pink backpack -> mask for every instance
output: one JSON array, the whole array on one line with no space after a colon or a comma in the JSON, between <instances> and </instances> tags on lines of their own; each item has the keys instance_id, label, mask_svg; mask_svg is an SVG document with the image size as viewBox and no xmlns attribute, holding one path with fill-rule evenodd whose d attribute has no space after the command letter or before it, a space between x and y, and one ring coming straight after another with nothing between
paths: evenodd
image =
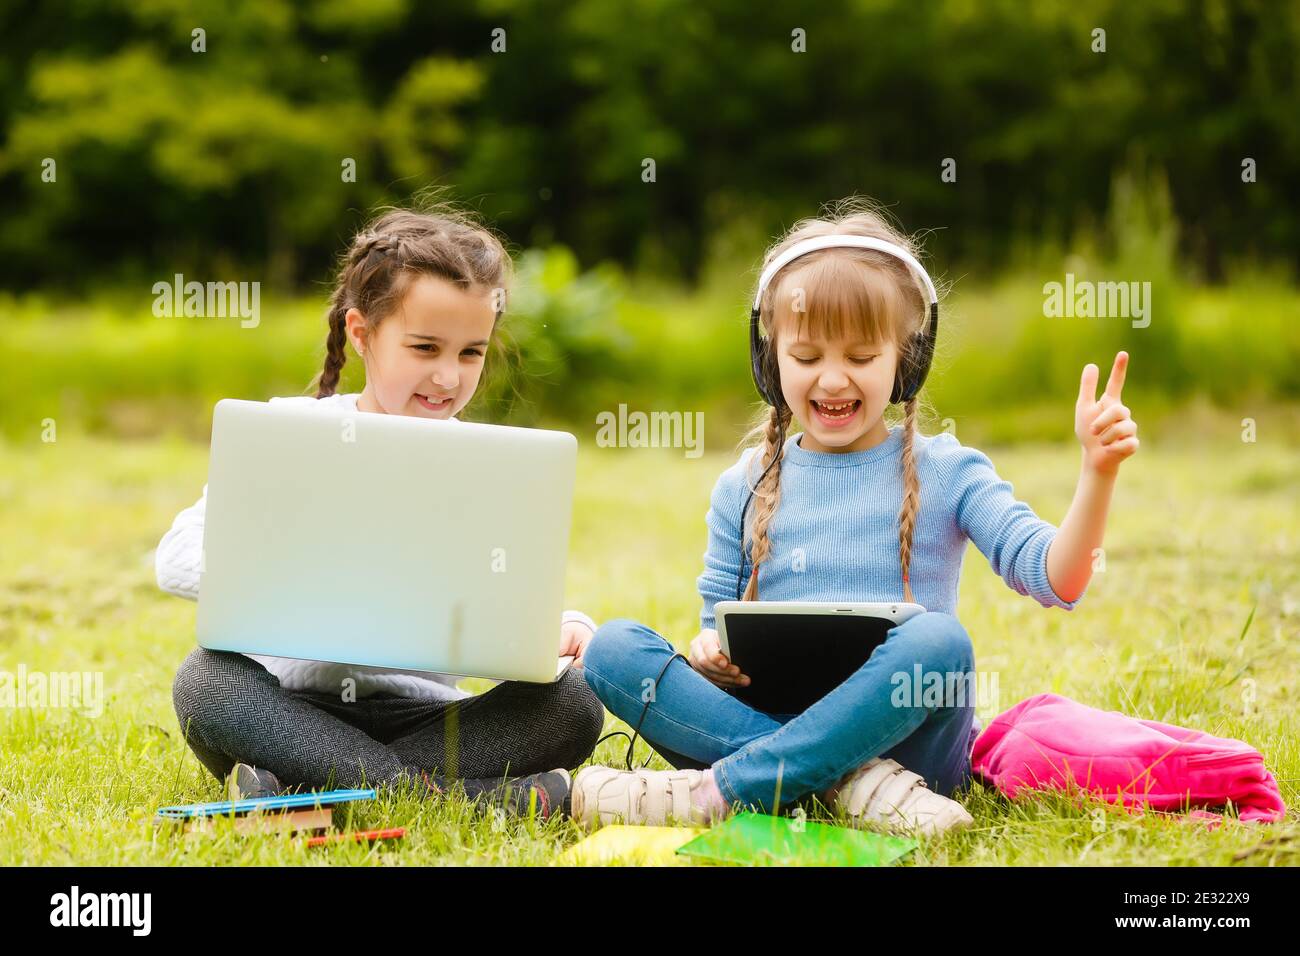
<instances>
[{"instance_id":1,"label":"pink backpack","mask_svg":"<svg viewBox=\"0 0 1300 956\"><path fill-rule=\"evenodd\" d=\"M1169 810L1222 806L1231 801L1242 821L1275 822L1282 820L1286 809L1276 782L1265 767L1261 753L1245 743L1153 721L1135 719L1118 712L1099 710L1052 693L1029 697L996 718L977 738L972 753L972 770L1012 799L1024 789L1068 788L1076 786L1110 802L1122 800L1125 806Z\"/></svg>"}]
</instances>

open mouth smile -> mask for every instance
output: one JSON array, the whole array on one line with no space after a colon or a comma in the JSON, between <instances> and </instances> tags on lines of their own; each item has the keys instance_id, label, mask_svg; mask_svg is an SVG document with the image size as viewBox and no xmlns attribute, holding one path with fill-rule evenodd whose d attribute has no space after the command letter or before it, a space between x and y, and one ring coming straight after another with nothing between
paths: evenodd
<instances>
[{"instance_id":1,"label":"open mouth smile","mask_svg":"<svg viewBox=\"0 0 1300 956\"><path fill-rule=\"evenodd\" d=\"M427 409L433 411L441 411L449 409L453 399L449 396L437 401L432 400L427 396L418 393L414 396L417 402Z\"/></svg>"},{"instance_id":2,"label":"open mouth smile","mask_svg":"<svg viewBox=\"0 0 1300 956\"><path fill-rule=\"evenodd\" d=\"M824 425L832 428L844 426L855 418L862 404L860 400L834 401L826 401L810 400L811 407L817 419Z\"/></svg>"}]
</instances>

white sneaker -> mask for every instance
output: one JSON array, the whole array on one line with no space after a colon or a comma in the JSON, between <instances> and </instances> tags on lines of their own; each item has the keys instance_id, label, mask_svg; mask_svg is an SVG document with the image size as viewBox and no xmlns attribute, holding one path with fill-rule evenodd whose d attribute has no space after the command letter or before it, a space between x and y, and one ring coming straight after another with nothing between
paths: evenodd
<instances>
[{"instance_id":1,"label":"white sneaker","mask_svg":"<svg viewBox=\"0 0 1300 956\"><path fill-rule=\"evenodd\" d=\"M709 822L709 810L691 805L691 793L703 779L704 772L697 770L653 771L649 770L621 771L601 766L589 766L579 771L573 781L571 793L571 817L586 827L617 823L632 825L697 825Z\"/></svg>"},{"instance_id":2,"label":"white sneaker","mask_svg":"<svg viewBox=\"0 0 1300 956\"><path fill-rule=\"evenodd\" d=\"M894 760L878 758L871 760L846 777L837 788L833 806L844 809L855 828L866 821L880 822L893 829L915 834L932 835L946 830L963 828L973 823L973 818L960 803L928 789L926 782L917 774L907 770Z\"/></svg>"}]
</instances>

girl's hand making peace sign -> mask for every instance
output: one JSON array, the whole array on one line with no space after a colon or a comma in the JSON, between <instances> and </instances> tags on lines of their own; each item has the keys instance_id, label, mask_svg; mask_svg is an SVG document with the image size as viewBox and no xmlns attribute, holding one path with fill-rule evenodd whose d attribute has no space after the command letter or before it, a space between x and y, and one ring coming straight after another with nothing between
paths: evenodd
<instances>
[{"instance_id":1,"label":"girl's hand making peace sign","mask_svg":"<svg viewBox=\"0 0 1300 956\"><path fill-rule=\"evenodd\" d=\"M1127 352L1120 351L1116 356L1105 391L1099 400L1095 395L1099 372L1098 366L1090 363L1084 367L1076 409L1075 432L1083 447L1085 464L1099 474L1115 476L1121 462L1135 453L1140 445L1136 436L1137 426L1126 406L1121 403L1121 394L1126 374L1129 356Z\"/></svg>"}]
</instances>

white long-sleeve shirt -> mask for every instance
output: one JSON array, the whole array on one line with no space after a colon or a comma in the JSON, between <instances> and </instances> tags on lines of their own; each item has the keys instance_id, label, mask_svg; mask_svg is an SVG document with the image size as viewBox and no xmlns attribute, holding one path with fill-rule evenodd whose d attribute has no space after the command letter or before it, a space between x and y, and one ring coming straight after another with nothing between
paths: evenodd
<instances>
[{"instance_id":1,"label":"white long-sleeve shirt","mask_svg":"<svg viewBox=\"0 0 1300 956\"><path fill-rule=\"evenodd\" d=\"M420 671L388 669L367 666L247 654L278 678L282 686L289 690L341 693L344 679L353 679L358 698L382 692L404 697L444 700L459 699L470 695L457 687L459 676ZM207 488L205 483L200 500L178 514L158 545L155 557L156 574L159 587L168 593L191 600L198 600ZM309 396L271 398L270 402L311 403L316 406L356 412L358 393L338 394L317 400ZM581 611L565 610L561 623L577 622L595 630L595 622Z\"/></svg>"}]
</instances>

